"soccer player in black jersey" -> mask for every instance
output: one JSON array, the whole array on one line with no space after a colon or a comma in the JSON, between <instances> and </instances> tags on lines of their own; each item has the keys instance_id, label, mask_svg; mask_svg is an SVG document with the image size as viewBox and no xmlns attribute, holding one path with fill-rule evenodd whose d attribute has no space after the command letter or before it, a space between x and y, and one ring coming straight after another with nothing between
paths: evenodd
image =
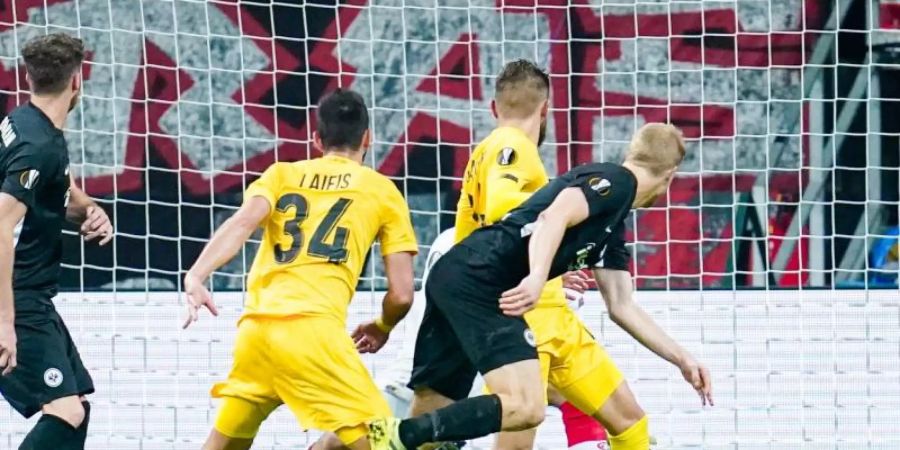
<instances>
[{"instance_id":1,"label":"soccer player in black jersey","mask_svg":"<svg viewBox=\"0 0 900 450\"><path fill-rule=\"evenodd\" d=\"M77 103L82 84L83 42L64 34L50 34L30 40L22 49L31 96L29 102L15 109L0 122L0 371L0 391L9 404L26 418L40 411L44 414L20 445L19 450L83 450L89 418L89 405L84 396L94 391L93 384L67 329L52 303L58 289L62 251L61 237L64 220L79 224L86 240L100 239L101 246L112 240L113 230L107 214L73 184L65 139L62 130L69 113Z\"/></svg>"},{"instance_id":2,"label":"soccer player in black jersey","mask_svg":"<svg viewBox=\"0 0 900 450\"><path fill-rule=\"evenodd\" d=\"M633 301L631 279L628 268L630 256L624 244L624 221L631 209L652 206L657 197L665 193L685 153L681 132L671 125L647 124L632 138L626 159L621 165L606 163L582 165L556 178L494 225L477 230L446 253L433 267L426 285L426 298L432 311L424 319L417 340L412 385L428 387L453 385L467 393L477 369L493 394L464 399L441 409L402 421L391 418L371 424L373 450L412 450L426 443L468 440L500 431L516 431L534 427L542 423L545 407L534 336L521 316L534 307L547 280L569 271L591 267L612 319L647 348L680 368L685 379L695 388L704 404L712 402L710 377L707 369L672 339ZM648 420L625 382L621 382L595 416L609 431L613 450L645 450L649 447Z\"/></svg>"}]
</instances>

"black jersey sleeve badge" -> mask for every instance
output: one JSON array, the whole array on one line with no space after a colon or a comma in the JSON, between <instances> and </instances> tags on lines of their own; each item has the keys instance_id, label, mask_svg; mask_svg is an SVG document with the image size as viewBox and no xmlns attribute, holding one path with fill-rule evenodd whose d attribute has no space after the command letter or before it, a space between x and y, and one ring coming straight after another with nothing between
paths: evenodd
<instances>
[{"instance_id":1,"label":"black jersey sleeve badge","mask_svg":"<svg viewBox=\"0 0 900 450\"><path fill-rule=\"evenodd\" d=\"M507 166L511 165L515 163L517 159L517 155L515 149L511 147L505 147L501 149L498 155L497 163L501 166Z\"/></svg>"},{"instance_id":2,"label":"black jersey sleeve badge","mask_svg":"<svg viewBox=\"0 0 900 450\"><path fill-rule=\"evenodd\" d=\"M592 177L588 183L591 189L596 192L601 196L606 196L610 194L611 190L611 182L605 178L599 177Z\"/></svg>"},{"instance_id":3,"label":"black jersey sleeve badge","mask_svg":"<svg viewBox=\"0 0 900 450\"><path fill-rule=\"evenodd\" d=\"M40 176L40 172L34 168L29 170L23 171L19 177L19 181L22 187L30 191L36 184Z\"/></svg>"}]
</instances>

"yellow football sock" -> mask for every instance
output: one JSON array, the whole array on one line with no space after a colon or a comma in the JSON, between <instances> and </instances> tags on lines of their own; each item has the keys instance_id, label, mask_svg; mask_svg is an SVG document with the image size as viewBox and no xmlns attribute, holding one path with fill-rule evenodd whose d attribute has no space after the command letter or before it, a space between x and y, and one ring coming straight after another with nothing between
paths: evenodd
<instances>
[{"instance_id":1,"label":"yellow football sock","mask_svg":"<svg viewBox=\"0 0 900 450\"><path fill-rule=\"evenodd\" d=\"M649 450L650 438L648 428L648 419L645 415L644 417L620 434L615 436L609 435L609 441L612 450Z\"/></svg>"}]
</instances>

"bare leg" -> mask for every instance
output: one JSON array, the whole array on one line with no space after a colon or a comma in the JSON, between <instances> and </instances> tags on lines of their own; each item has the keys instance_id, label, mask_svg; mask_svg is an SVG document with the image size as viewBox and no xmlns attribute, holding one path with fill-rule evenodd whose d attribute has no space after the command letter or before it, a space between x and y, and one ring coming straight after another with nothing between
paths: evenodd
<instances>
[{"instance_id":1,"label":"bare leg","mask_svg":"<svg viewBox=\"0 0 900 450\"><path fill-rule=\"evenodd\" d=\"M596 419L607 429L610 434L615 435L621 434L645 416L645 413L637 402L627 383L623 381L606 402L593 416Z\"/></svg>"},{"instance_id":2,"label":"bare leg","mask_svg":"<svg viewBox=\"0 0 900 450\"><path fill-rule=\"evenodd\" d=\"M253 442L253 439L244 439L228 437L213 429L210 433L205 444L203 445L202 450L249 450Z\"/></svg>"},{"instance_id":3,"label":"bare leg","mask_svg":"<svg viewBox=\"0 0 900 450\"><path fill-rule=\"evenodd\" d=\"M433 390L426 388L420 388L415 390L413 401L409 413L409 417L413 417L445 407L453 403L453 400L442 395Z\"/></svg>"}]
</instances>

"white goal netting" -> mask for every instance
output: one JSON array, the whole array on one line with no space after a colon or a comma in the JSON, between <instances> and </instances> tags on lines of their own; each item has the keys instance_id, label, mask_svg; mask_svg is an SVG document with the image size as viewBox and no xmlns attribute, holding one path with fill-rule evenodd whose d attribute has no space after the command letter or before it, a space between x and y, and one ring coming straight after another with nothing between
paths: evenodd
<instances>
[{"instance_id":1,"label":"white goal netting","mask_svg":"<svg viewBox=\"0 0 900 450\"><path fill-rule=\"evenodd\" d=\"M629 219L638 300L676 337L711 366L718 406L704 410L678 373L636 344L609 321L595 292L589 296L583 317L620 365L651 418L651 430L663 448L750 449L900 449L900 299L897 244L900 185L900 82L900 3L889 0L733 0L729 1L559 0L281 0L0 0L0 116L28 99L19 50L28 38L54 30L81 35L89 50L83 97L66 128L73 166L88 193L103 201L119 234L112 247L98 249L67 233L62 294L58 303L97 385L88 449L199 449L217 408L208 395L210 384L227 373L245 274L255 247L251 245L212 280L224 317L203 317L197 328L180 332L180 273L191 264L212 230L235 210L246 184L273 162L315 157L310 141L315 103L328 91L341 85L360 91L371 108L375 141L367 162L396 181L408 198L423 254L441 230L450 227L467 152L494 126L489 107L494 77L507 60L528 57L546 68L553 79L547 142L540 150L550 174L590 161L619 161L632 132L647 121L670 121L682 129L689 141L688 156L666 202ZM317 435L300 431L290 414L280 409L263 428L255 448L306 448ZM376 315L384 281L376 252L367 268L348 325ZM15 449L31 425L0 401L0 450ZM540 449L561 449L565 442L558 416L551 413L539 436ZM365 358L381 382L401 343L393 341L382 355Z\"/></svg>"}]
</instances>

